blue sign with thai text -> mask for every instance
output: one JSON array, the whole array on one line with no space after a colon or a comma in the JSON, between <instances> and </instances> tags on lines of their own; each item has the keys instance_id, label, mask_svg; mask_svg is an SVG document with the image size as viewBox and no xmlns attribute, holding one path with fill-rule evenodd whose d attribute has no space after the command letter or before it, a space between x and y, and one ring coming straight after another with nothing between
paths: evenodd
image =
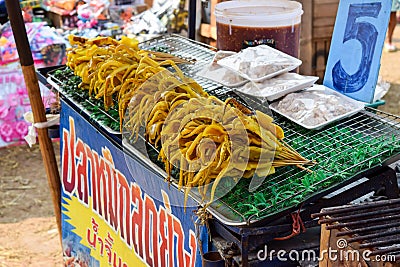
<instances>
[{"instance_id":1,"label":"blue sign with thai text","mask_svg":"<svg viewBox=\"0 0 400 267\"><path fill-rule=\"evenodd\" d=\"M107 267L174 266L196 267L202 264L201 251L208 251L207 232L205 226L195 225L196 219L195 212L197 208L196 202L189 197L184 210L184 193L167 183L164 178L156 175L132 157L126 155L122 149L111 142L68 104L62 102L62 115L60 119L61 136L60 141L61 158L62 214L62 241L64 265L69 266ZM152 182L153 188L143 186L142 181ZM181 206L173 205L182 202Z\"/></svg>"}]
</instances>

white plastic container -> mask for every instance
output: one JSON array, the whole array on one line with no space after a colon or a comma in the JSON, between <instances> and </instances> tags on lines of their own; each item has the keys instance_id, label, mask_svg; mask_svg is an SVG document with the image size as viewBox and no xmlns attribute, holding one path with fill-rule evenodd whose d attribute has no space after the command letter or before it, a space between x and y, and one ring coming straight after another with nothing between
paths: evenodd
<instances>
[{"instance_id":1,"label":"white plastic container","mask_svg":"<svg viewBox=\"0 0 400 267\"><path fill-rule=\"evenodd\" d=\"M296 73L286 73L270 79L265 80L261 82L252 82L248 83L243 86L235 89L238 91L250 95L258 97L264 97L269 101L273 101L282 97L290 93L296 92L312 86L319 78L315 76L306 76L300 75Z\"/></svg>"},{"instance_id":2,"label":"white plastic container","mask_svg":"<svg viewBox=\"0 0 400 267\"><path fill-rule=\"evenodd\" d=\"M236 54L235 52L227 51L223 51L221 50L216 52L212 62L207 66L198 72L197 75L219 83L225 86L230 87L235 87L242 86L249 81L240 76L235 72L229 69L223 67L218 64L218 61L229 56Z\"/></svg>"},{"instance_id":3,"label":"white plastic container","mask_svg":"<svg viewBox=\"0 0 400 267\"><path fill-rule=\"evenodd\" d=\"M278 113L301 126L308 129L318 130L329 124L351 116L363 110L366 104L364 103L353 99L323 85L315 85L312 87L296 93L292 93L287 95L283 98L269 105L270 109Z\"/></svg>"},{"instance_id":4,"label":"white plastic container","mask_svg":"<svg viewBox=\"0 0 400 267\"><path fill-rule=\"evenodd\" d=\"M295 1L281 0L240 0L236 1L230 1L218 3L215 8L215 13L217 25L217 48L221 50L234 51L238 52L243 48L260 44L267 44L277 49L294 57L298 58L299 49L301 16L303 12L301 3Z\"/></svg>"},{"instance_id":5,"label":"white plastic container","mask_svg":"<svg viewBox=\"0 0 400 267\"><path fill-rule=\"evenodd\" d=\"M218 61L218 64L233 71L244 78L254 82L259 82L293 70L301 65L302 61L267 45L260 45L244 49L238 53L222 59Z\"/></svg>"}]
</instances>

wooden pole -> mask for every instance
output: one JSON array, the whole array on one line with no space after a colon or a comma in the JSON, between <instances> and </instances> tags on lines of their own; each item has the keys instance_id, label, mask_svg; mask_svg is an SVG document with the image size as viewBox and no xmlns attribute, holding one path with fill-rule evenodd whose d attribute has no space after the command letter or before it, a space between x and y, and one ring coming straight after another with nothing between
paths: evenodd
<instances>
[{"instance_id":1,"label":"wooden pole","mask_svg":"<svg viewBox=\"0 0 400 267\"><path fill-rule=\"evenodd\" d=\"M25 81L35 122L47 122L44 106L42 100L38 81L35 69L32 55L27 36L19 1L17 0L6 0L6 5L10 22L12 29ZM61 195L60 178L56 159L52 142L48 135L47 127L41 129L37 129L39 144L46 171L49 186L52 198L59 233L61 239Z\"/></svg>"}]
</instances>

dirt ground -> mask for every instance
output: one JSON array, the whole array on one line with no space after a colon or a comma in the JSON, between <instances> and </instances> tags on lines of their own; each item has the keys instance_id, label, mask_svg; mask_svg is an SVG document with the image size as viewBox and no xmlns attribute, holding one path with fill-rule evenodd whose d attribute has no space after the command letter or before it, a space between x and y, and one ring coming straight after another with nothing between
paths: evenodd
<instances>
[{"instance_id":1,"label":"dirt ground","mask_svg":"<svg viewBox=\"0 0 400 267\"><path fill-rule=\"evenodd\" d=\"M38 144L31 148L26 145L0 149L0 267L27 266L62 266L62 256L60 243L54 216L52 204L46 176ZM393 114L400 115L400 51L391 53L383 52L382 56L380 77L385 81L390 83L391 87L384 98L386 104L378 108ZM394 42L400 49L400 24L395 31ZM55 153L59 161L59 142L54 142Z\"/></svg>"},{"instance_id":2,"label":"dirt ground","mask_svg":"<svg viewBox=\"0 0 400 267\"><path fill-rule=\"evenodd\" d=\"M0 190L1 194L0 199L0 223L15 223L28 218L37 217L48 217L53 215L51 198L48 197L50 193L48 189L46 174L44 169L40 150L38 144L30 148L26 145L22 145L0 150ZM59 161L60 156L59 149L59 142L53 142L57 160Z\"/></svg>"},{"instance_id":3,"label":"dirt ground","mask_svg":"<svg viewBox=\"0 0 400 267\"><path fill-rule=\"evenodd\" d=\"M380 106L379 109L393 114L400 115L400 50L395 52L383 52L382 55L381 62L380 77L385 81L390 83L390 87L388 92L383 98L385 101L385 105ZM394 34L393 40L396 45L400 49L400 24L397 24Z\"/></svg>"},{"instance_id":4,"label":"dirt ground","mask_svg":"<svg viewBox=\"0 0 400 267\"><path fill-rule=\"evenodd\" d=\"M41 266L62 266L62 257L60 241L54 216L53 206L48 187L46 176L38 144L30 148L26 145L12 147L0 149L0 267ZM59 143L55 141L54 146L57 159L59 160Z\"/></svg>"}]
</instances>

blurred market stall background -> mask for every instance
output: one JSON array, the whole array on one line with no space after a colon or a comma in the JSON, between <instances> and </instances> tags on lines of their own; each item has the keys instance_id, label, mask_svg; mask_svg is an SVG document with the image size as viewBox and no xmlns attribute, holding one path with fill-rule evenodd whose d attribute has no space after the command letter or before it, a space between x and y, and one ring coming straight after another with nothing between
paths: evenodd
<instances>
[{"instance_id":1,"label":"blurred market stall background","mask_svg":"<svg viewBox=\"0 0 400 267\"><path fill-rule=\"evenodd\" d=\"M73 34L87 37L108 36L118 38L122 35L128 35L143 40L165 33L176 33L187 37L188 31L188 1L142 0L93 0L89 1L73 0L28 0L20 2L35 63L36 68L56 66L65 63L66 49L68 45L67 36ZM23 114L29 110L29 102L20 67L18 63L18 57L10 25L7 18L7 13L4 0L0 0L0 86L4 89L0 91L0 147L15 143L24 143L24 137L27 133L29 124L23 118ZM300 74L318 76L322 82L329 51L330 43L339 0L319 1L307 1L301 0L304 12L301 24L300 58L303 62L299 70ZM216 20L214 14L215 5L222 0L197 0L196 33L196 40L216 46ZM400 79L396 75L397 67L389 71L382 71L377 89L377 100L380 100L390 87L389 95L383 98L387 103L379 107L394 114L400 113L397 108L400 98L397 93ZM54 95L44 87L41 93L46 107L50 108ZM383 53L382 58L390 64L396 64L398 51L392 54ZM395 43L400 41L396 35L397 29L394 38Z\"/></svg>"},{"instance_id":2,"label":"blurred market stall background","mask_svg":"<svg viewBox=\"0 0 400 267\"><path fill-rule=\"evenodd\" d=\"M22 250L33 259L51 258L54 253L56 261L59 256L59 247L52 207L41 159L38 147L28 148L23 138L27 134L29 123L24 120L23 114L30 110L29 101L26 90L6 12L4 0L0 0L0 148L0 191L0 223L17 223L0 229L0 232L7 233L0 241L0 267L3 259L12 259L16 266L21 266L18 256ZM180 34L187 36L188 1L169 1L165 0L143 1L127 0L81 1L69 0L33 1L21 1L28 35L35 62L37 68L55 66L65 63L65 52L68 45L66 37L71 34L93 37L101 35L116 37L123 35L135 36L142 40L167 32ZM339 0L312 1L302 0L304 14L302 18L300 57L303 62L300 70L301 74L319 76L322 80L324 72ZM400 51L389 53L384 51L382 55L379 87L385 95L380 98L386 102L378 108L390 113L400 115ZM214 45L216 37L215 17L211 15L217 0L206 1L198 0L197 31L196 40ZM31 244L15 245L11 241L23 241L22 238L10 234L10 230L18 227L29 230L42 224L42 229L37 230L41 239L35 240L50 240L41 249L35 248L37 241ZM52 107L56 97L46 88L42 88L43 101L48 108ZM400 30L398 25L394 33L394 43L400 48ZM22 221L26 218L45 217L37 221ZM55 149L59 148L55 138Z\"/></svg>"}]
</instances>

